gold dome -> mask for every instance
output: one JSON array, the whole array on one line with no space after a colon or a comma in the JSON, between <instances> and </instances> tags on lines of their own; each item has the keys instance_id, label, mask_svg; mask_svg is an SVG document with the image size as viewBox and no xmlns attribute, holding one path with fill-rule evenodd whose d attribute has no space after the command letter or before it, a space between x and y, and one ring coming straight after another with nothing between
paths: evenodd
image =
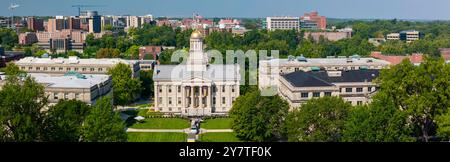
<instances>
[{"instance_id":1,"label":"gold dome","mask_svg":"<svg viewBox=\"0 0 450 162\"><path fill-rule=\"evenodd\" d=\"M191 39L194 38L195 39L199 39L203 37L201 33L199 31L195 30L196 31L193 31L191 35Z\"/></svg>"}]
</instances>

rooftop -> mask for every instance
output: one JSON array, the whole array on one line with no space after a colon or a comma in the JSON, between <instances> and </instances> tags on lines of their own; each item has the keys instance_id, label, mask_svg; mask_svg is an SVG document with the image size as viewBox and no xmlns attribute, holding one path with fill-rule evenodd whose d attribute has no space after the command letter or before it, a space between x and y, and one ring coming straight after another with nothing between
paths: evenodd
<instances>
[{"instance_id":1,"label":"rooftop","mask_svg":"<svg viewBox=\"0 0 450 162\"><path fill-rule=\"evenodd\" d=\"M26 57L16 62L16 64L78 64L93 65L91 64L100 65L114 65L120 63L130 64L134 64L138 62L136 61L126 60L118 58L107 58L97 59L93 58L85 59L81 59L75 56L71 56L68 58L46 58L30 57Z\"/></svg>"},{"instance_id":2,"label":"rooftop","mask_svg":"<svg viewBox=\"0 0 450 162\"><path fill-rule=\"evenodd\" d=\"M379 70L375 69L368 69L366 70L358 70L338 71L338 73L332 73L325 71L312 71L306 72L302 71L298 71L283 75L281 76L285 79L295 87L315 87L332 86L336 83L365 82L370 82L374 79L379 76Z\"/></svg>"},{"instance_id":3,"label":"rooftop","mask_svg":"<svg viewBox=\"0 0 450 162\"><path fill-rule=\"evenodd\" d=\"M305 58L301 56L297 56L297 57L290 56L291 59L279 59L261 60L264 62L268 62L269 64L276 65L277 63L281 66L297 66L301 65L306 66L321 66L338 65L359 64L380 64L387 65L391 64L387 61L373 58L360 58L359 56L355 55L356 56L346 57L342 57L334 58L336 57L328 58Z\"/></svg>"},{"instance_id":4,"label":"rooftop","mask_svg":"<svg viewBox=\"0 0 450 162\"><path fill-rule=\"evenodd\" d=\"M52 76L48 74L38 73L30 73L29 75L35 79L38 83L44 84L48 85L45 87L56 88L91 88L91 87L102 83L108 80L109 80L110 76L106 75L83 75L86 77L84 78L74 75L56 76Z\"/></svg>"}]
</instances>

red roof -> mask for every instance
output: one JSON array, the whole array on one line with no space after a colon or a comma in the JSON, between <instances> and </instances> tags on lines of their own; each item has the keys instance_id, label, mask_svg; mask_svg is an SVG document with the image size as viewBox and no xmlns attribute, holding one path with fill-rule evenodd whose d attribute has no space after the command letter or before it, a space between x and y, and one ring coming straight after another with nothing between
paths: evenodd
<instances>
[{"instance_id":1,"label":"red roof","mask_svg":"<svg viewBox=\"0 0 450 162\"><path fill-rule=\"evenodd\" d=\"M423 55L421 54L413 53L415 54L405 56L393 55L384 55L380 53L382 52L372 52L371 57L372 57L383 60L390 62L390 63L395 65L401 63L404 59L408 59L413 63L421 63L423 60Z\"/></svg>"}]
</instances>

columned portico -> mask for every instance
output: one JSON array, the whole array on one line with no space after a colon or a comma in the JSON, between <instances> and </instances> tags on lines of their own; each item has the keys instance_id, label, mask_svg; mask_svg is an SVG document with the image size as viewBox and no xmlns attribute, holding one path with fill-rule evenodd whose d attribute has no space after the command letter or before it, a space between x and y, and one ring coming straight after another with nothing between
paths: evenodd
<instances>
[{"instance_id":1,"label":"columned portico","mask_svg":"<svg viewBox=\"0 0 450 162\"><path fill-rule=\"evenodd\" d=\"M240 78L238 65L208 65L208 59L207 55L203 53L203 48L202 44L203 38L202 34L195 30L191 36L191 47L189 57L186 64L174 65L156 65L153 77L155 84L155 110L167 113L179 114L183 116L200 116L225 115L232 105L232 100L239 96L239 89L230 87L238 87ZM220 86L220 91L218 91L218 86Z\"/></svg>"}]
</instances>

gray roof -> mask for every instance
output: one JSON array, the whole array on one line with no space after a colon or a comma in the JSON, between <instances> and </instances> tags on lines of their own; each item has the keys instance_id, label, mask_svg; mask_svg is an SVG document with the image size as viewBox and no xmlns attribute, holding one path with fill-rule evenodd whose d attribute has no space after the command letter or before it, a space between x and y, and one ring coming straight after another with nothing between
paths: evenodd
<instances>
[{"instance_id":1,"label":"gray roof","mask_svg":"<svg viewBox=\"0 0 450 162\"><path fill-rule=\"evenodd\" d=\"M189 80L193 78L199 78L214 81L227 81L231 80L235 81L239 81L240 78L239 67L237 64L231 65L208 65L206 71L188 71L186 65L160 65L156 66L154 71L153 78L156 81L168 80L175 81Z\"/></svg>"},{"instance_id":2,"label":"gray roof","mask_svg":"<svg viewBox=\"0 0 450 162\"><path fill-rule=\"evenodd\" d=\"M379 70L375 69L369 69L365 70L356 70L342 71L341 76L329 76L326 71L310 71L306 72L302 71L298 71L283 75L281 76L285 79L295 87L315 87L328 86L332 86L336 83L362 82L372 82L372 80L379 76Z\"/></svg>"}]
</instances>

